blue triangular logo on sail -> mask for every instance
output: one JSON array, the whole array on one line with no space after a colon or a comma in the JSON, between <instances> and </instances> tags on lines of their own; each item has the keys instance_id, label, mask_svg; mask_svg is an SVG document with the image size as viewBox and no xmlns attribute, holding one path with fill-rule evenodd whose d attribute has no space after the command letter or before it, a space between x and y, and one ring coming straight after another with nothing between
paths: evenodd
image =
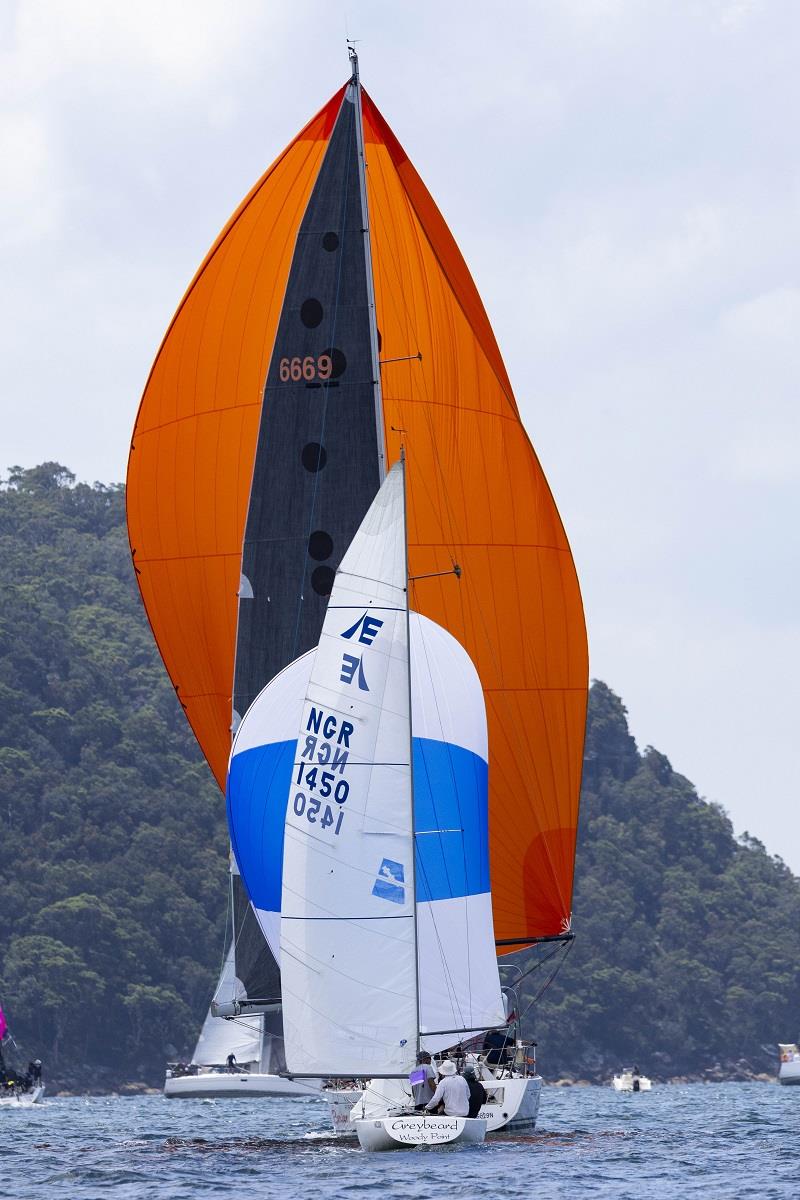
<instances>
[{"instance_id":1,"label":"blue triangular logo on sail","mask_svg":"<svg viewBox=\"0 0 800 1200\"><path fill-rule=\"evenodd\" d=\"M376 897L400 904L405 902L404 865L384 857L371 893Z\"/></svg>"}]
</instances>

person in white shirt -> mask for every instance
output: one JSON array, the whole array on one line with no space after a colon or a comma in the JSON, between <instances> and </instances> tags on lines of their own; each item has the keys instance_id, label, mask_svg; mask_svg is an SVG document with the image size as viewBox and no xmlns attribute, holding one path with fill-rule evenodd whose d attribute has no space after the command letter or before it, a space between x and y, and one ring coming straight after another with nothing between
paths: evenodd
<instances>
[{"instance_id":1,"label":"person in white shirt","mask_svg":"<svg viewBox=\"0 0 800 1200\"><path fill-rule=\"evenodd\" d=\"M436 1090L432 1098L425 1107L426 1111L432 1112L436 1110L441 1102L444 1107L444 1114L448 1116L468 1116L470 1095L468 1085L465 1079L457 1073L456 1064L450 1060L444 1060L439 1067L439 1073L440 1079Z\"/></svg>"}]
</instances>

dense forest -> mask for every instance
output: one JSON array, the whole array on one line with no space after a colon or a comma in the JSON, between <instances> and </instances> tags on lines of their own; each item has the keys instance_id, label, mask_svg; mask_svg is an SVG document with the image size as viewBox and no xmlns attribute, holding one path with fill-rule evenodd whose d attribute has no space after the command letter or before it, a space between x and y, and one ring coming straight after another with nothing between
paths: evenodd
<instances>
[{"instance_id":1,"label":"dense forest","mask_svg":"<svg viewBox=\"0 0 800 1200\"><path fill-rule=\"evenodd\" d=\"M154 645L133 577L125 527L123 487L77 484L66 469L51 463L29 470L12 469L0 493L0 955L0 995L14 1036L25 1054L36 1049L58 1079L86 1081L87 1067L97 1079L157 1078L166 1053L191 1047L220 962L224 936L227 861L223 803L192 736Z\"/></svg>"},{"instance_id":2,"label":"dense forest","mask_svg":"<svg viewBox=\"0 0 800 1200\"><path fill-rule=\"evenodd\" d=\"M31 470L12 468L0 489L0 995L22 1057L39 1052L53 1082L78 1089L138 1079L158 1084L166 1055L189 1054L219 969L226 919L227 850L223 802L196 746L159 658L138 595L126 543L123 487L77 484L67 469L49 462ZM591 691L574 914L575 940L553 982L546 984L564 949L518 984L527 1027L540 1041L540 1064L546 1077L598 1078L624 1060L636 1060L656 1076L774 1069L774 1043L794 1036L800 1016L800 882L755 840L735 837L724 811L699 799L691 784L651 747L639 754L620 699L598 682ZM517 979L530 965L530 954L507 977Z\"/></svg>"},{"instance_id":3,"label":"dense forest","mask_svg":"<svg viewBox=\"0 0 800 1200\"><path fill-rule=\"evenodd\" d=\"M777 1074L777 1041L794 1040L800 1021L800 881L779 858L770 855L759 841L745 834L737 839L724 809L700 799L690 781L674 771L666 756L649 746L641 755L629 731L623 703L604 683L594 682L590 694L573 911L574 942L558 974L529 1014L540 1044L540 1064L545 1075L562 1074L592 1079L608 1078L610 1069L635 1062L655 1077L747 1078L758 1072ZM529 1004L558 963L554 958L519 985Z\"/></svg>"}]
</instances>

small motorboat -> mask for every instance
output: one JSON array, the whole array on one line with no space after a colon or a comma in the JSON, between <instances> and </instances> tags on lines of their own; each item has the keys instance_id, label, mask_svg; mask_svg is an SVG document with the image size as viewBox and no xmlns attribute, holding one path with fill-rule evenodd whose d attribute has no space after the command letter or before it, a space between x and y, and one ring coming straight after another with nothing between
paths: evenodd
<instances>
[{"instance_id":1,"label":"small motorboat","mask_svg":"<svg viewBox=\"0 0 800 1200\"><path fill-rule=\"evenodd\" d=\"M800 1085L800 1044L779 1044L780 1062L778 1082L783 1085Z\"/></svg>"},{"instance_id":2,"label":"small motorboat","mask_svg":"<svg viewBox=\"0 0 800 1200\"><path fill-rule=\"evenodd\" d=\"M614 1076L612 1082L613 1089L620 1092L632 1092L649 1091L652 1087L652 1080L639 1072L637 1067L624 1068L621 1073Z\"/></svg>"}]
</instances>

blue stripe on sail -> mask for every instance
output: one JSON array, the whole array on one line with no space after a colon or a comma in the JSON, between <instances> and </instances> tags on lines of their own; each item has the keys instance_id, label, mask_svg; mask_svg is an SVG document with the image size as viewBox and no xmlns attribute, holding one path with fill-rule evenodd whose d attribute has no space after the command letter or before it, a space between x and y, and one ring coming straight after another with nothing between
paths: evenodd
<instances>
[{"instance_id":1,"label":"blue stripe on sail","mask_svg":"<svg viewBox=\"0 0 800 1200\"><path fill-rule=\"evenodd\" d=\"M490 891L488 840L488 766L481 757L461 747L429 739L413 738L414 757L415 823L417 838L416 869L416 902L432 901L480 894Z\"/></svg>"},{"instance_id":2,"label":"blue stripe on sail","mask_svg":"<svg viewBox=\"0 0 800 1200\"><path fill-rule=\"evenodd\" d=\"M295 739L245 750L234 756L230 763L226 792L228 821L232 847L246 890L255 906L268 911L280 912L281 900L285 817L297 744Z\"/></svg>"},{"instance_id":3,"label":"blue stripe on sail","mask_svg":"<svg viewBox=\"0 0 800 1200\"><path fill-rule=\"evenodd\" d=\"M429 739L413 738L416 836L416 900L426 902L480 894L490 891L488 840L488 769L485 760L464 748ZM297 742L291 740L246 750L232 757L226 789L228 818L232 846L245 887L256 908L280 913L285 818Z\"/></svg>"}]
</instances>

